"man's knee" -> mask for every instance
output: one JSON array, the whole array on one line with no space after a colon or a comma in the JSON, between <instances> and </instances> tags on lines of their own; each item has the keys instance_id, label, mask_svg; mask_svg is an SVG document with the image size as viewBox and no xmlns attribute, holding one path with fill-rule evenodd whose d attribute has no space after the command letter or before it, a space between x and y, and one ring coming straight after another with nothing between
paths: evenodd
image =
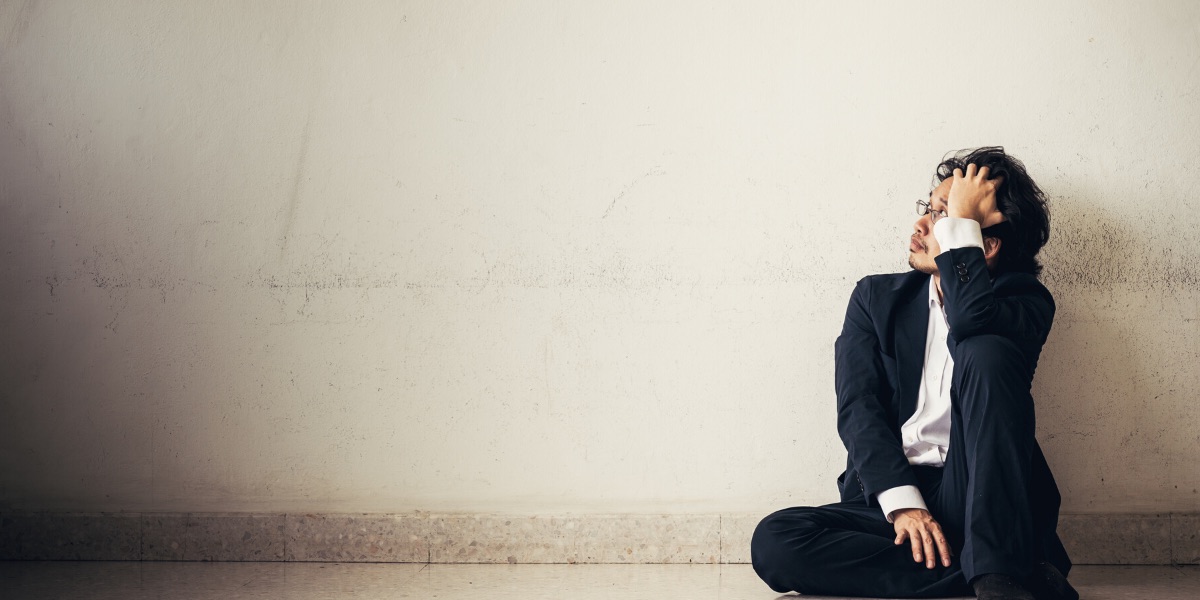
<instances>
[{"instance_id":1,"label":"man's knee","mask_svg":"<svg viewBox=\"0 0 1200 600\"><path fill-rule=\"evenodd\" d=\"M752 566L761 579L773 590L780 593L799 591L784 583L785 580L793 582L808 568L801 549L794 543L818 528L818 524L811 518L807 507L795 507L775 512L762 519L756 527L751 540L751 558Z\"/></svg>"}]
</instances>

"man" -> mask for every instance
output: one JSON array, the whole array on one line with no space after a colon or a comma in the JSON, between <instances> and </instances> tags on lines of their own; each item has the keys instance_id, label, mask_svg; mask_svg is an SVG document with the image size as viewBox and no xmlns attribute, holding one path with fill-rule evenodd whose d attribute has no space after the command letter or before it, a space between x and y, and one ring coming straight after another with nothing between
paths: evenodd
<instances>
[{"instance_id":1,"label":"man","mask_svg":"<svg viewBox=\"0 0 1200 600\"><path fill-rule=\"evenodd\" d=\"M1055 306L1050 292L1036 279L1042 268L1035 257L1049 237L1049 218L1044 196L1020 162L996 146L951 155L939 164L929 201L918 201L918 219L907 251L912 272L865 277L854 288L842 331L835 343L835 374L839 433L848 451L847 469L837 478L841 502L823 506L786 508L767 516L756 528L751 547L754 570L774 591L811 594L888 597L978 596L982 600L1078 600L1065 577L1072 565L1056 533L1060 497L1051 472L1034 437L1035 415L1030 389L1039 354L1051 328Z\"/></svg>"}]
</instances>

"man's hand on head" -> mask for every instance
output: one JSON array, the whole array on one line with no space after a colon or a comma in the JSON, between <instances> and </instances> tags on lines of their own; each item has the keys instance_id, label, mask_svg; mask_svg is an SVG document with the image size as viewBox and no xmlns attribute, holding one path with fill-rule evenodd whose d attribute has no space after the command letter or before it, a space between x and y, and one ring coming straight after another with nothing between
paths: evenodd
<instances>
[{"instance_id":1,"label":"man's hand on head","mask_svg":"<svg viewBox=\"0 0 1200 600\"><path fill-rule=\"evenodd\" d=\"M940 554L943 566L949 566L951 553L950 546L940 526L928 511L920 508L910 508L895 510L892 515L897 536L894 543L901 546L907 538L911 543L915 563L924 560L928 569L935 568L937 555Z\"/></svg>"},{"instance_id":2,"label":"man's hand on head","mask_svg":"<svg viewBox=\"0 0 1200 600\"><path fill-rule=\"evenodd\" d=\"M1005 217L997 208L995 192L1003 181L1003 177L988 179L989 170L987 166L978 169L974 163L967 165L966 172L961 169L954 169L951 187L947 196L946 214L951 217L968 218L980 223L981 228L986 228L1004 221Z\"/></svg>"}]
</instances>

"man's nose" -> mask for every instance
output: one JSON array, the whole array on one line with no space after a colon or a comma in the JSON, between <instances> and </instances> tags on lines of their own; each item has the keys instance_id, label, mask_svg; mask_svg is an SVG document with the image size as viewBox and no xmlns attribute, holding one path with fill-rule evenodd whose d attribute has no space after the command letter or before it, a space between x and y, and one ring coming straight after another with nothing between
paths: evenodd
<instances>
[{"instance_id":1,"label":"man's nose","mask_svg":"<svg viewBox=\"0 0 1200 600\"><path fill-rule=\"evenodd\" d=\"M929 215L922 215L914 224L914 230L921 235L926 235L929 233L931 226L931 221Z\"/></svg>"}]
</instances>

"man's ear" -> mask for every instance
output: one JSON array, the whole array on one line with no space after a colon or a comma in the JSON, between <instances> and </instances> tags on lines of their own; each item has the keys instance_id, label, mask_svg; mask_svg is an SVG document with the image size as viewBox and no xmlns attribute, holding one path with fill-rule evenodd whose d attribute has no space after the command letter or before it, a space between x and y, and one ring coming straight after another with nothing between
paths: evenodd
<instances>
[{"instance_id":1,"label":"man's ear","mask_svg":"<svg viewBox=\"0 0 1200 600\"><path fill-rule=\"evenodd\" d=\"M1002 240L996 237L983 237L985 260L990 267L995 264L1002 242Z\"/></svg>"}]
</instances>

